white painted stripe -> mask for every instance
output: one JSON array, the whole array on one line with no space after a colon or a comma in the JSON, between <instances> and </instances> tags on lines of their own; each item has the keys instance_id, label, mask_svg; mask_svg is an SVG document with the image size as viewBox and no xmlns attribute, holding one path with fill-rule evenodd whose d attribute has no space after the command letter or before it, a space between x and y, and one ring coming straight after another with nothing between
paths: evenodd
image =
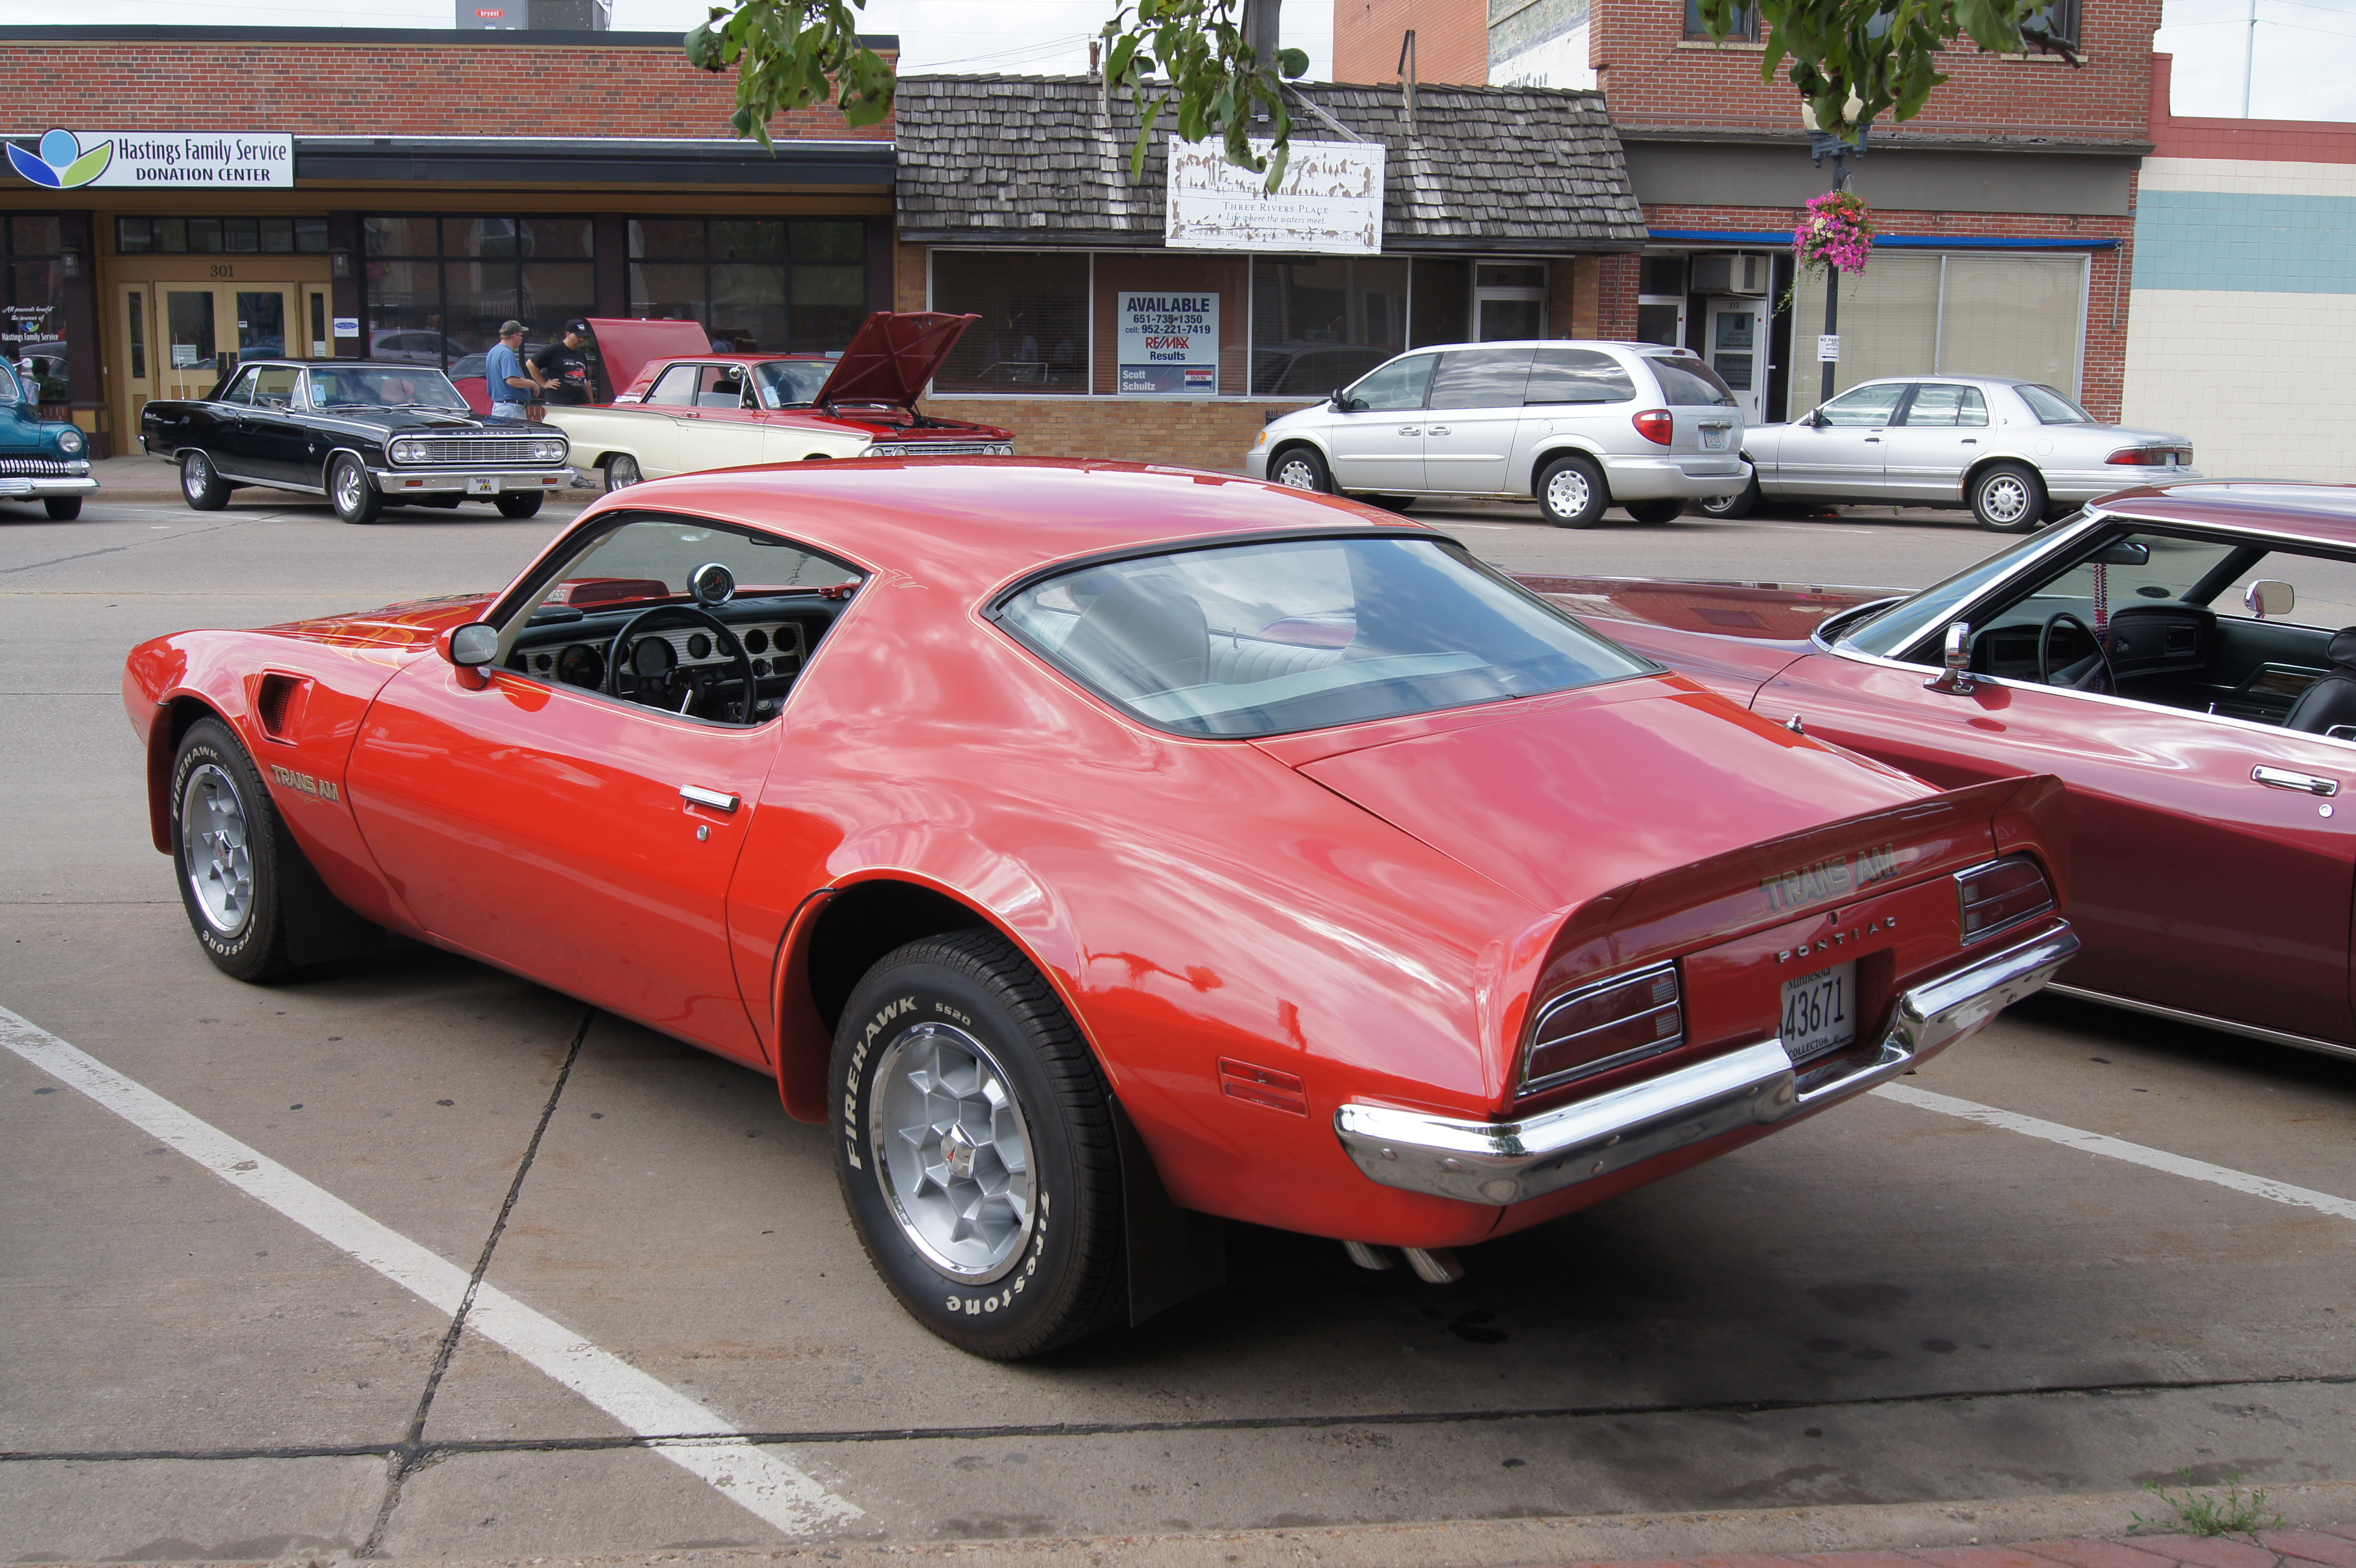
<instances>
[{"instance_id":1,"label":"white painted stripe","mask_svg":"<svg viewBox=\"0 0 2356 1568\"><path fill-rule=\"evenodd\" d=\"M2356 1219L2355 1201L2050 1122L1902 1085L1888 1084L1870 1092L1920 1109L1987 1124L2072 1148L2286 1204L2312 1208L2340 1218Z\"/></svg>"},{"instance_id":2,"label":"white painted stripe","mask_svg":"<svg viewBox=\"0 0 2356 1568\"><path fill-rule=\"evenodd\" d=\"M863 1510L828 1490L776 1450L755 1446L711 1410L487 1283L478 1289L467 1326L580 1395L639 1436L681 1439L651 1443L650 1448L788 1536L803 1536L860 1518ZM0 1009L0 1044L445 1314L458 1311L468 1282L468 1271L394 1231L318 1187L4 1007Z\"/></svg>"}]
</instances>

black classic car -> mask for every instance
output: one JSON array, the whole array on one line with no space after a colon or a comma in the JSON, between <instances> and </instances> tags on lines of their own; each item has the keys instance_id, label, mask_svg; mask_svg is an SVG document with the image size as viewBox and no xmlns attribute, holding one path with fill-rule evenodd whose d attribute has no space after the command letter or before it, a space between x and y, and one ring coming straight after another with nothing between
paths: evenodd
<instances>
[{"instance_id":1,"label":"black classic car","mask_svg":"<svg viewBox=\"0 0 2356 1568\"><path fill-rule=\"evenodd\" d=\"M234 489L250 484L326 495L347 523L371 522L386 504L453 508L467 499L490 502L506 518L531 517L548 491L574 482L563 431L534 423L477 417L442 371L417 364L348 360L262 360L244 362L204 400L153 400L143 409L141 440L147 452L178 461L184 497L195 510L219 510Z\"/></svg>"}]
</instances>

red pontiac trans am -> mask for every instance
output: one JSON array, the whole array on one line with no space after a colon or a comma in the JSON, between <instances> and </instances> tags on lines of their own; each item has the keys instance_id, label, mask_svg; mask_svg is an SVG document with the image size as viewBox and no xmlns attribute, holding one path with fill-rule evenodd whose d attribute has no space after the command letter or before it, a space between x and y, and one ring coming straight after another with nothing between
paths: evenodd
<instances>
[{"instance_id":1,"label":"red pontiac trans am","mask_svg":"<svg viewBox=\"0 0 2356 1568\"><path fill-rule=\"evenodd\" d=\"M1454 1278L1452 1249L1537 1224L1721 1154L1856 1095L1977 1030L2072 954L2052 780L2027 778L1947 792L1761 717L1598 636L1434 531L1342 499L1226 477L1111 464L873 460L681 478L602 499L500 591L246 631L182 632L133 650L123 695L148 757L152 825L204 950L229 975L261 982L394 930L490 962L776 1077L793 1116L830 1123L843 1199L883 1281L928 1328L981 1356L1029 1357L1216 1282L1216 1216L1343 1240L1359 1262Z\"/></svg>"},{"instance_id":2,"label":"red pontiac trans am","mask_svg":"<svg viewBox=\"0 0 2356 1568\"><path fill-rule=\"evenodd\" d=\"M608 490L680 473L816 458L904 456L1012 456L1013 435L1001 428L933 417L919 411L918 399L938 366L979 316L876 311L866 319L841 356L714 350L702 326L692 321L592 318L600 354L617 394L610 405L551 406L545 417L566 432L577 466L602 471Z\"/></svg>"}]
</instances>

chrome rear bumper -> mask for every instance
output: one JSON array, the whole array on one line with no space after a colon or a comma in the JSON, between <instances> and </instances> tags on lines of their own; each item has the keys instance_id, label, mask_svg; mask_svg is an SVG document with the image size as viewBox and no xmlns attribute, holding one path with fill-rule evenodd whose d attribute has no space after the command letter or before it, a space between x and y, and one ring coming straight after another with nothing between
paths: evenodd
<instances>
[{"instance_id":1,"label":"chrome rear bumper","mask_svg":"<svg viewBox=\"0 0 2356 1568\"><path fill-rule=\"evenodd\" d=\"M1908 990L1898 998L1880 1047L1869 1058L1855 1051L1813 1068L1797 1068L1776 1039L1760 1041L1667 1073L1511 1122L1458 1120L1379 1105L1345 1103L1335 1113L1336 1133L1351 1158L1368 1177L1385 1185L1489 1206L1520 1202L1605 1176L1752 1123L1771 1123L1824 1108L1882 1083L1981 1026L2004 1007L2040 990L2079 949L2080 941L2066 925Z\"/></svg>"}]
</instances>

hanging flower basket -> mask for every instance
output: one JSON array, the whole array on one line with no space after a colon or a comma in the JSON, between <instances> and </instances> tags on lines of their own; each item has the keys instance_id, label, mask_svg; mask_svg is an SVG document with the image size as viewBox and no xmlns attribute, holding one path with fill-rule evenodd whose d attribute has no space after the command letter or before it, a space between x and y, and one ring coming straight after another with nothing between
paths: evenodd
<instances>
[{"instance_id":1,"label":"hanging flower basket","mask_svg":"<svg viewBox=\"0 0 2356 1568\"><path fill-rule=\"evenodd\" d=\"M1875 230L1867 203L1851 192L1838 189L1812 199L1805 205L1805 213L1794 235L1794 253L1804 272L1811 276L1820 275L1828 268L1849 274L1862 273L1869 259Z\"/></svg>"}]
</instances>

